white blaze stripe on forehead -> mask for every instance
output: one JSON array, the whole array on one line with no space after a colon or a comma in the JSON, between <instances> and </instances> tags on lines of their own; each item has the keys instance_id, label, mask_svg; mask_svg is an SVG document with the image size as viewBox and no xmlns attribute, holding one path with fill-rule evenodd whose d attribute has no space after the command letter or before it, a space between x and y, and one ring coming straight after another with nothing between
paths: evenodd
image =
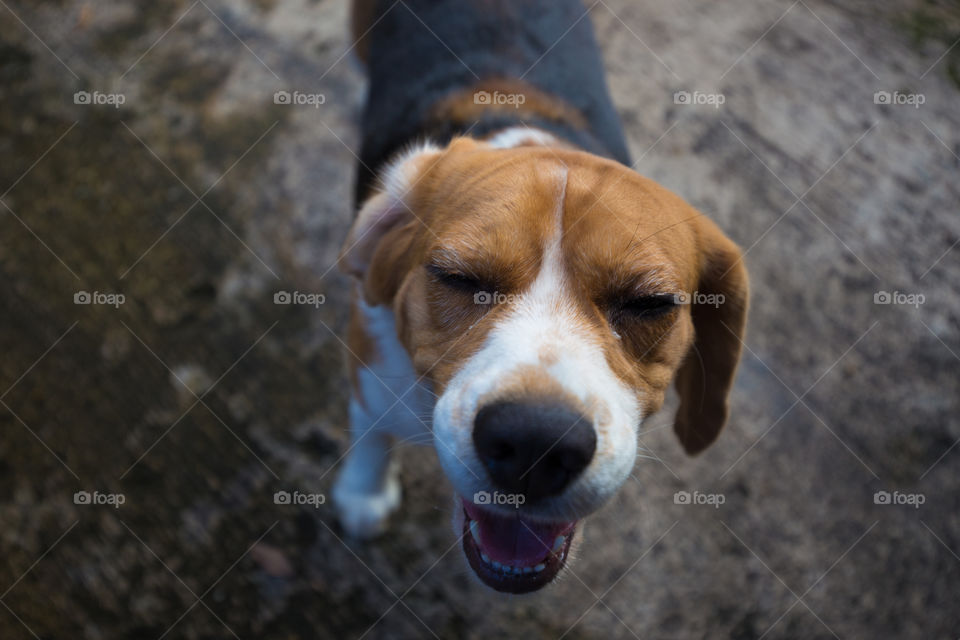
<instances>
[{"instance_id":1,"label":"white blaze stripe on forehead","mask_svg":"<svg viewBox=\"0 0 960 640\"><path fill-rule=\"evenodd\" d=\"M565 279L561 243L567 171L559 166L555 171L557 183L557 197L553 232L545 244L540 269L532 284L509 303L508 312L491 330L482 347L453 378L436 406L434 435L442 464L458 492L466 496L491 487L478 485L477 477L487 478L473 449L472 436L473 422L481 398L488 402L496 398L502 382L518 369L535 367L551 378L570 395L578 398L591 414L584 416L592 422L597 434L597 449L593 461L579 478L543 514L574 519L594 510L619 487L632 468L636 450L636 429L641 417L634 393L609 369L602 347L580 318ZM465 464L474 465L473 472L464 468Z\"/></svg>"}]
</instances>

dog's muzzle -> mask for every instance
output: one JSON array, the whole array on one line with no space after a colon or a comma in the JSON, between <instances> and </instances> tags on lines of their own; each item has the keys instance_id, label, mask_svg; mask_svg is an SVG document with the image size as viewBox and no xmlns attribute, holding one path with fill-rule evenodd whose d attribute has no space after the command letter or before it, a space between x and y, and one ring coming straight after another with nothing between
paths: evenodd
<instances>
[{"instance_id":1,"label":"dog's muzzle","mask_svg":"<svg viewBox=\"0 0 960 640\"><path fill-rule=\"evenodd\" d=\"M530 516L529 510L562 493L590 463L596 449L596 435L590 419L560 403L541 400L512 401L488 403L477 412L472 433L475 450L489 477L493 491L477 493L472 502L461 498L463 522L463 550L473 570L484 583L498 591L520 593L534 591L551 582L565 565L577 522L550 520Z\"/></svg>"}]
</instances>

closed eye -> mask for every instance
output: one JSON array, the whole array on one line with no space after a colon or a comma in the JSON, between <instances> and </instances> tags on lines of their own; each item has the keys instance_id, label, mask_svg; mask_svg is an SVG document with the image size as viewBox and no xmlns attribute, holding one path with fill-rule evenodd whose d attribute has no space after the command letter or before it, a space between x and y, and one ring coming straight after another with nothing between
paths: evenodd
<instances>
[{"instance_id":1,"label":"closed eye","mask_svg":"<svg viewBox=\"0 0 960 640\"><path fill-rule=\"evenodd\" d=\"M468 293L472 293L478 291L482 288L482 284L479 279L473 277L457 271L452 271L440 266L432 264L428 264L425 269L435 281L452 289Z\"/></svg>"},{"instance_id":2,"label":"closed eye","mask_svg":"<svg viewBox=\"0 0 960 640\"><path fill-rule=\"evenodd\" d=\"M644 320L658 318L667 314L676 308L678 303L677 297L673 294L653 294L624 299L613 305L612 310L615 319L619 320L632 319Z\"/></svg>"}]
</instances>

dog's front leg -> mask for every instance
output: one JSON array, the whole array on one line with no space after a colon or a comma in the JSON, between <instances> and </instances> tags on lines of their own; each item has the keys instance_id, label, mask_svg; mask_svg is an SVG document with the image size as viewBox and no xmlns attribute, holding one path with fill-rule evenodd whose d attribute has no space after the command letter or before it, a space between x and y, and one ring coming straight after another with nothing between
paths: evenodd
<instances>
[{"instance_id":1,"label":"dog's front leg","mask_svg":"<svg viewBox=\"0 0 960 640\"><path fill-rule=\"evenodd\" d=\"M384 532L389 515L399 507L401 499L398 463L391 457L391 449L396 439L429 442L430 428L431 394L427 386L418 381L411 362L397 337L392 311L385 307L369 307L356 295L352 303L350 329L347 342L349 349L352 387L349 411L351 442L342 468L333 490L333 499L343 527L349 535L359 538L370 538Z\"/></svg>"}]
</instances>

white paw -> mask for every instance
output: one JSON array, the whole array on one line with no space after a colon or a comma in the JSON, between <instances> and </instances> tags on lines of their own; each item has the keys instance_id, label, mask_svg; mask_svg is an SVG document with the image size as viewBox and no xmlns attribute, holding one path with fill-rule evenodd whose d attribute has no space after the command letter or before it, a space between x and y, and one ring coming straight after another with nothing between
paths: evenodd
<instances>
[{"instance_id":1,"label":"white paw","mask_svg":"<svg viewBox=\"0 0 960 640\"><path fill-rule=\"evenodd\" d=\"M396 473L389 473L382 491L372 493L355 491L339 482L333 489L332 498L339 515L340 522L347 535L354 538L366 540L376 537L385 531L389 517L401 505L401 486Z\"/></svg>"}]
</instances>

